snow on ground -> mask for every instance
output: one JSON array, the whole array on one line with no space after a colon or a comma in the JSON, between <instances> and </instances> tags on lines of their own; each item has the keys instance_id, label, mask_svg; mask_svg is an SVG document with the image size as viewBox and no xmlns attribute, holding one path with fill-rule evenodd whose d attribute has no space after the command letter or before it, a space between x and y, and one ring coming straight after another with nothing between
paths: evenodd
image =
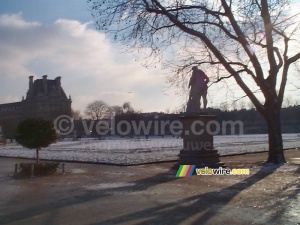
<instances>
[{"instance_id":1,"label":"snow on ground","mask_svg":"<svg viewBox=\"0 0 300 225\"><path fill-rule=\"evenodd\" d=\"M165 138L151 137L149 139L141 138L121 138L123 139L109 137L105 140L83 139L79 141L66 140L53 144L47 148L40 150L40 159L91 162L130 165L145 163L165 161L176 160L179 152L182 148L183 140L175 137L163 137ZM242 135L240 136L234 135L228 136L214 136L214 147L219 151L220 155L227 155L238 154L261 151L268 151L267 135ZM11 157L35 158L36 156L35 150L30 150L14 144L9 144L6 146L0 146L0 156ZM300 147L300 134L283 134L284 148L291 148Z\"/></svg>"}]
</instances>

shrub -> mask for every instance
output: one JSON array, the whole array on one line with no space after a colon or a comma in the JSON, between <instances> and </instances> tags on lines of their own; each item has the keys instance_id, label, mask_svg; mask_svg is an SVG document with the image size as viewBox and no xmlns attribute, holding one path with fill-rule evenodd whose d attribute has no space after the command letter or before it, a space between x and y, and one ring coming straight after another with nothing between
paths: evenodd
<instances>
[{"instance_id":1,"label":"shrub","mask_svg":"<svg viewBox=\"0 0 300 225\"><path fill-rule=\"evenodd\" d=\"M23 121L22 121L17 128L16 141L23 146L30 149L36 149L36 158L38 164L39 162L39 150L43 147L48 147L49 145L57 140L57 134L52 123L49 121L41 119L28 119Z\"/></svg>"},{"instance_id":2,"label":"shrub","mask_svg":"<svg viewBox=\"0 0 300 225\"><path fill-rule=\"evenodd\" d=\"M59 165L59 163L53 162L46 162L48 163L42 162L44 163L33 164L34 166L34 174L37 175L44 175L51 174L55 173ZM21 163L20 162L19 167L21 174L30 175L31 173L31 167L32 163Z\"/></svg>"}]
</instances>

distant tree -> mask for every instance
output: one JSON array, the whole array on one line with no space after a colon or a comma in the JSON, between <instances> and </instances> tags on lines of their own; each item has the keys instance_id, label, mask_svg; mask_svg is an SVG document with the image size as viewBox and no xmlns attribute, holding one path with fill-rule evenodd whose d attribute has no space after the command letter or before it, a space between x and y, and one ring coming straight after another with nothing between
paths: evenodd
<instances>
[{"instance_id":1,"label":"distant tree","mask_svg":"<svg viewBox=\"0 0 300 225\"><path fill-rule=\"evenodd\" d=\"M287 108L296 104L296 103L293 98L293 97L289 95L290 96L286 96L284 99L284 104L282 105L286 108Z\"/></svg>"},{"instance_id":2,"label":"distant tree","mask_svg":"<svg viewBox=\"0 0 300 225\"><path fill-rule=\"evenodd\" d=\"M73 110L72 108L71 115L72 119L75 120L81 120L82 118L82 116L79 110Z\"/></svg>"},{"instance_id":3,"label":"distant tree","mask_svg":"<svg viewBox=\"0 0 300 225\"><path fill-rule=\"evenodd\" d=\"M240 110L247 108L246 107L246 105L244 101L242 100L239 101L239 106Z\"/></svg>"},{"instance_id":4,"label":"distant tree","mask_svg":"<svg viewBox=\"0 0 300 225\"><path fill-rule=\"evenodd\" d=\"M233 101L232 106L233 110L237 110L237 105L236 101Z\"/></svg>"},{"instance_id":5,"label":"distant tree","mask_svg":"<svg viewBox=\"0 0 300 225\"><path fill-rule=\"evenodd\" d=\"M219 108L223 111L225 112L229 110L229 104L226 102L221 102Z\"/></svg>"},{"instance_id":6,"label":"distant tree","mask_svg":"<svg viewBox=\"0 0 300 225\"><path fill-rule=\"evenodd\" d=\"M123 113L123 108L124 107L120 106L115 105L115 106L110 107L110 109L112 113L112 115L115 115L113 116L118 115L124 114Z\"/></svg>"},{"instance_id":7,"label":"distant tree","mask_svg":"<svg viewBox=\"0 0 300 225\"><path fill-rule=\"evenodd\" d=\"M181 0L168 1L160 0L118 0L114 1L90 0L92 13L95 18L97 28L111 35L114 40L123 43L129 50L136 50L145 54L149 53L148 58L152 63L157 55L158 61L165 58L169 68L173 64L174 72L170 82L175 85L182 82L187 75L193 65L209 65L212 72L215 76L216 82L229 79L236 83L255 106L257 110L264 118L268 127L269 145L268 162L285 162L283 147L280 115L289 72L300 58L299 46L300 14L294 13L292 1L286 0L247 0L243 1L223 0L203 0L199 1ZM215 72L218 67L220 73Z\"/></svg>"},{"instance_id":8,"label":"distant tree","mask_svg":"<svg viewBox=\"0 0 300 225\"><path fill-rule=\"evenodd\" d=\"M175 114L179 114L183 112L185 112L186 108L186 104L183 104L179 106L172 110L171 112Z\"/></svg>"},{"instance_id":9,"label":"distant tree","mask_svg":"<svg viewBox=\"0 0 300 225\"><path fill-rule=\"evenodd\" d=\"M131 107L131 103L129 102L125 102L122 107L123 109L123 113L130 114L135 113L135 110Z\"/></svg>"},{"instance_id":10,"label":"distant tree","mask_svg":"<svg viewBox=\"0 0 300 225\"><path fill-rule=\"evenodd\" d=\"M249 109L255 109L255 106L254 105L250 100L247 104Z\"/></svg>"},{"instance_id":11,"label":"distant tree","mask_svg":"<svg viewBox=\"0 0 300 225\"><path fill-rule=\"evenodd\" d=\"M23 146L30 149L36 149L36 162L39 163L39 149L47 147L51 144L57 140L57 134L53 125L50 121L48 121L41 119L29 119L22 121L18 126L16 136L16 141Z\"/></svg>"},{"instance_id":12,"label":"distant tree","mask_svg":"<svg viewBox=\"0 0 300 225\"><path fill-rule=\"evenodd\" d=\"M86 107L85 114L89 119L95 120L99 120L104 118L108 116L109 114L109 107L105 102L101 101L95 101L91 103Z\"/></svg>"}]
</instances>

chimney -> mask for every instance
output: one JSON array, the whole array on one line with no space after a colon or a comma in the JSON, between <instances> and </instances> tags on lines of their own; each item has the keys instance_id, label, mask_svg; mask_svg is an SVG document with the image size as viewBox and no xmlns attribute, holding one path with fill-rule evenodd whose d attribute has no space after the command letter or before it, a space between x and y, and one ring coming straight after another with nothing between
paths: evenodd
<instances>
[{"instance_id":1,"label":"chimney","mask_svg":"<svg viewBox=\"0 0 300 225\"><path fill-rule=\"evenodd\" d=\"M43 83L44 95L47 96L47 75L43 75Z\"/></svg>"},{"instance_id":2,"label":"chimney","mask_svg":"<svg viewBox=\"0 0 300 225\"><path fill-rule=\"evenodd\" d=\"M33 96L33 76L29 76L29 87L26 98L32 98Z\"/></svg>"},{"instance_id":3,"label":"chimney","mask_svg":"<svg viewBox=\"0 0 300 225\"><path fill-rule=\"evenodd\" d=\"M60 76L55 78L56 84L56 88L59 94L61 94L61 77Z\"/></svg>"},{"instance_id":4,"label":"chimney","mask_svg":"<svg viewBox=\"0 0 300 225\"><path fill-rule=\"evenodd\" d=\"M33 76L29 76L29 90L31 90L33 86Z\"/></svg>"}]
</instances>

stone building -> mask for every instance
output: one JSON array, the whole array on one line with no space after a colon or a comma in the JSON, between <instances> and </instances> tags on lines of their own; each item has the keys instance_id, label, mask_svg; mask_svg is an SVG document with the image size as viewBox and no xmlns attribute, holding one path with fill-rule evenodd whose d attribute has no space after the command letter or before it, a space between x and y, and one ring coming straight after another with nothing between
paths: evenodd
<instances>
[{"instance_id":1,"label":"stone building","mask_svg":"<svg viewBox=\"0 0 300 225\"><path fill-rule=\"evenodd\" d=\"M21 102L8 103L4 104L0 104L0 125L5 136L9 138L13 138L17 127L20 122L25 119L30 118L41 118L53 121L57 116L62 115L71 115L71 97L68 98L63 89L61 85L61 77L57 77L53 80L47 79L47 75L43 75L43 79L38 79L34 80L32 75L29 78L29 86L25 100L24 96Z\"/></svg>"}]
</instances>

